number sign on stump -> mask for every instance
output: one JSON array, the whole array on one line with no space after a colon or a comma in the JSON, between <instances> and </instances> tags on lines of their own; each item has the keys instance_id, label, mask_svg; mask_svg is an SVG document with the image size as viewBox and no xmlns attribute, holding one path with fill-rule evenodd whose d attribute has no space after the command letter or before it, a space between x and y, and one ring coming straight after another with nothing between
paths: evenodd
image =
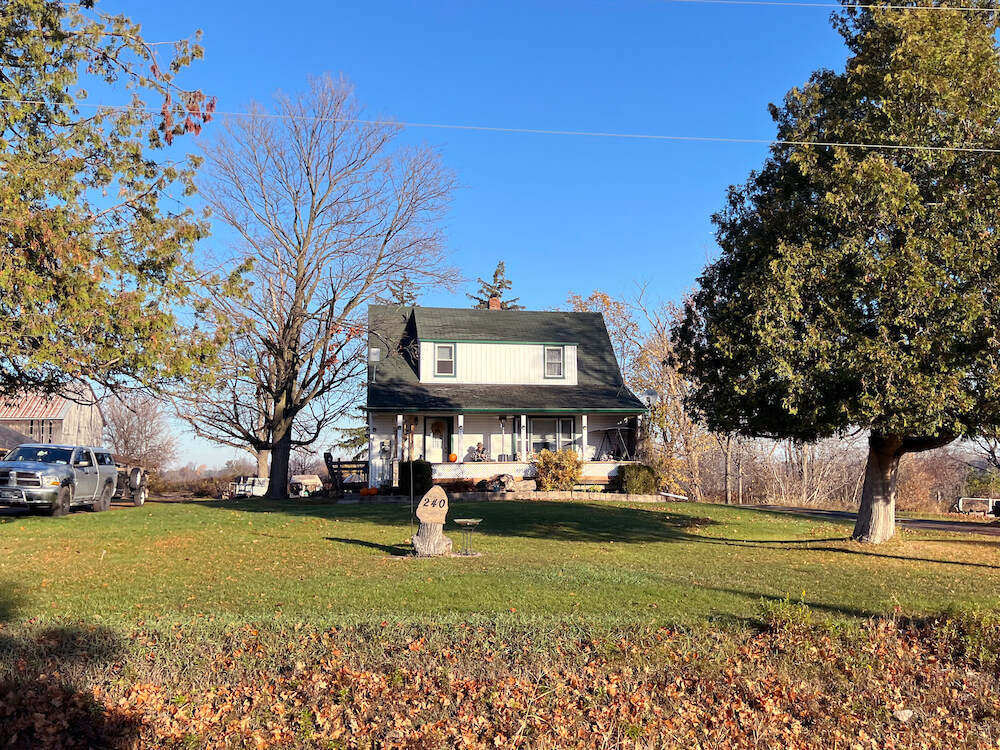
<instances>
[{"instance_id":1,"label":"number sign on stump","mask_svg":"<svg viewBox=\"0 0 1000 750\"><path fill-rule=\"evenodd\" d=\"M446 493L439 485L435 485L424 495L419 504L416 513L420 523L417 534L412 537L412 542L417 555L422 557L448 555L452 549L452 540L443 535L443 526L446 520L448 509L448 498Z\"/></svg>"}]
</instances>

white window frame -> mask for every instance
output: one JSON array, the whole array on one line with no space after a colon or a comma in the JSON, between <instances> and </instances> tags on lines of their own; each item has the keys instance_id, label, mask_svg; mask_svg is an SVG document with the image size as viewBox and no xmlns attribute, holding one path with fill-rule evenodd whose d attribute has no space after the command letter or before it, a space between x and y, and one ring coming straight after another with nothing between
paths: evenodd
<instances>
[{"instance_id":1,"label":"white window frame","mask_svg":"<svg viewBox=\"0 0 1000 750\"><path fill-rule=\"evenodd\" d=\"M553 346L547 345L543 347L543 377L546 379L565 379L566 366L565 359L565 346ZM548 355L550 351L559 351L559 361L550 363ZM549 375L549 364L558 364L559 370L559 375Z\"/></svg>"},{"instance_id":2,"label":"white window frame","mask_svg":"<svg viewBox=\"0 0 1000 750\"><path fill-rule=\"evenodd\" d=\"M434 348L434 373L436 377L457 377L456 358L456 345L453 343L435 343ZM451 372L442 372L440 366L442 362L448 362L451 366ZM441 350L446 348L450 350L450 358L441 358Z\"/></svg>"}]
</instances>

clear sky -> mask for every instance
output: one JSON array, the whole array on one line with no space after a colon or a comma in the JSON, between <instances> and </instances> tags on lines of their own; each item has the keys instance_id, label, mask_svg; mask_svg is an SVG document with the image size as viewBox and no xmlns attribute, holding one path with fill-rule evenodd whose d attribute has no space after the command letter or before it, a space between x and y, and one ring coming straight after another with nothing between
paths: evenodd
<instances>
[{"instance_id":1,"label":"clear sky","mask_svg":"<svg viewBox=\"0 0 1000 750\"><path fill-rule=\"evenodd\" d=\"M109 12L126 12L141 24L147 41L171 40L202 29L206 57L184 73L181 83L217 96L220 111L240 111L251 98L267 104L274 90L300 90L310 74L343 73L355 82L359 99L375 112L413 123L649 135L771 139L775 131L766 108L820 67L842 69L847 51L828 21L832 9L672 2L668 0L488 0L483 2L418 0L174 0L154 4L104 0L98 6ZM456 293L425 294L420 304L465 307L477 277L490 277L498 260L505 260L514 293L529 310L564 305L569 292L626 294L636 280L647 281L652 298L679 299L716 251L710 216L722 207L728 186L743 181L766 158L766 145L489 132L413 127L405 137L436 145L461 182L446 229L453 259L469 282ZM184 459L219 464L234 452L207 451L194 445ZM211 125L200 137L212 138Z\"/></svg>"}]
</instances>

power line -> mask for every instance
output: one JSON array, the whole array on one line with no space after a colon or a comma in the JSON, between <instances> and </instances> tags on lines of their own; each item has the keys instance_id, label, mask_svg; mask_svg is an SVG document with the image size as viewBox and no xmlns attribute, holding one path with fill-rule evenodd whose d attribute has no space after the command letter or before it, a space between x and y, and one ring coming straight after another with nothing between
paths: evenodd
<instances>
[{"instance_id":1,"label":"power line","mask_svg":"<svg viewBox=\"0 0 1000 750\"><path fill-rule=\"evenodd\" d=\"M585 137L612 139L762 145L832 147L855 148L871 150L919 151L1000 154L1000 148L980 146L949 146L823 141L798 141L774 139L734 138L721 137L608 132L596 131L562 130L434 123L408 122L389 120L345 119L313 117L282 114L215 111L212 116L300 121L394 126L398 127L554 136ZM101 108L112 111L135 111L128 107L75 102L62 105ZM35 100L0 99L0 103L12 104L41 105L51 103ZM157 114L162 110L142 108L148 114Z\"/></svg>"},{"instance_id":2,"label":"power line","mask_svg":"<svg viewBox=\"0 0 1000 750\"><path fill-rule=\"evenodd\" d=\"M818 3L802 2L781 2L777 0L658 0L661 2L714 5L782 7L797 8L838 9L901 10L955 11L960 12L996 12L998 7L979 7L936 5L865 4Z\"/></svg>"}]
</instances>

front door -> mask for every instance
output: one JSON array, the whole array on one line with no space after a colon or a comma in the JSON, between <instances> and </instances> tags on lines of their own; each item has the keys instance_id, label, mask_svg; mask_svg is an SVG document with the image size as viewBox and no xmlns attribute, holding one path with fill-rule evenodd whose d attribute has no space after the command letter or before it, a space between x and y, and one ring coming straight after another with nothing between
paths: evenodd
<instances>
[{"instance_id":1,"label":"front door","mask_svg":"<svg viewBox=\"0 0 1000 750\"><path fill-rule=\"evenodd\" d=\"M425 453L424 460L433 463L446 463L451 450L451 442L453 418L441 416L427 416L424 420L425 431L424 436Z\"/></svg>"}]
</instances>

